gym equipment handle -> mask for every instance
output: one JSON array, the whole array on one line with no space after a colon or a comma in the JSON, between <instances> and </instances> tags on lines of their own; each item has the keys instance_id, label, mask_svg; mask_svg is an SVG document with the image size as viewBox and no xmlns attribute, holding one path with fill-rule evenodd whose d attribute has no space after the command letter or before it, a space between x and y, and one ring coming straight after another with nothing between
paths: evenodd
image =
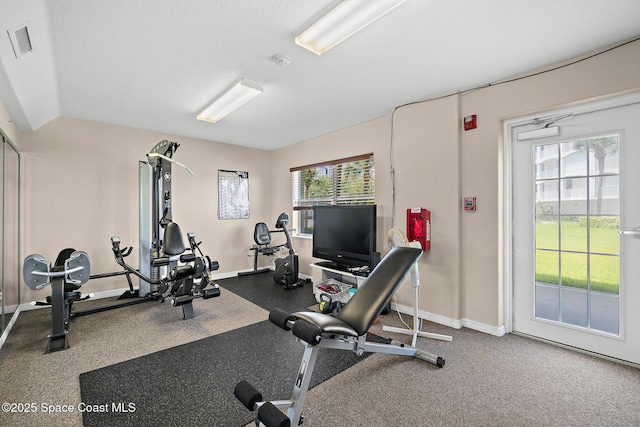
<instances>
[{"instance_id":1,"label":"gym equipment handle","mask_svg":"<svg viewBox=\"0 0 640 427\"><path fill-rule=\"evenodd\" d=\"M162 266L167 265L171 262L170 257L160 257L152 259L152 266Z\"/></svg>"},{"instance_id":2,"label":"gym equipment handle","mask_svg":"<svg viewBox=\"0 0 640 427\"><path fill-rule=\"evenodd\" d=\"M182 167L188 171L191 175L194 175L194 172L187 167L187 166L176 161L164 155L157 153L150 153L147 155L149 158L154 157L158 157L175 164L178 166Z\"/></svg>"},{"instance_id":3,"label":"gym equipment handle","mask_svg":"<svg viewBox=\"0 0 640 427\"><path fill-rule=\"evenodd\" d=\"M180 255L180 261L184 263L191 262L195 261L197 257L196 258L196 254L190 253L192 254L186 254Z\"/></svg>"},{"instance_id":4,"label":"gym equipment handle","mask_svg":"<svg viewBox=\"0 0 640 427\"><path fill-rule=\"evenodd\" d=\"M79 266L64 271L56 272L48 272L32 271L30 274L38 276L50 277L52 278L65 276L65 274L73 273L85 270L83 266Z\"/></svg>"}]
</instances>

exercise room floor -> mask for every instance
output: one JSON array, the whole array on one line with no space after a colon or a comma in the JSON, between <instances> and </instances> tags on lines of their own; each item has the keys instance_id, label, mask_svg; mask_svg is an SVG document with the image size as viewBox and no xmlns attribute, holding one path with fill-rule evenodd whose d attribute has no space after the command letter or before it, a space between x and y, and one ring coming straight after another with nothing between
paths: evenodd
<instances>
[{"instance_id":1,"label":"exercise room floor","mask_svg":"<svg viewBox=\"0 0 640 427\"><path fill-rule=\"evenodd\" d=\"M424 321L423 330L453 336L452 343L419 338L417 347L446 359L446 366L441 369L420 360L401 356L374 354L310 390L304 408L305 426L431 425L436 426L531 426L552 425L575 426L621 426L640 425L640 370L513 335L496 337L464 328L458 330ZM0 353L0 398L2 402L35 403L38 409L35 413L0 413L0 425L23 426L45 425L83 426L82 413L45 413L40 405L78 405L81 401L79 382L80 374L267 320L268 311L232 292L224 290L219 298L194 301L195 317L187 321L182 320L181 310L167 304L147 303L74 319L70 331L70 349L45 355L46 336L50 331L50 309L33 310L21 313ZM397 314L393 311L370 330L374 333L410 343L410 336L383 332L382 324L401 327ZM268 373L274 363L256 347L250 357L266 361L254 369ZM208 419L191 425L225 426L224 420ZM165 396L171 402L171 390L152 390ZM233 391L228 390L228 401L215 403L225 405L234 400ZM103 304L103 301L85 301L86 306ZM194 356L200 362L208 356L203 354ZM310 286L295 291L312 292ZM404 316L407 323L411 324L411 316ZM284 332L274 326L274 334ZM287 395L268 397L287 399ZM170 403L165 406L167 412L172 410ZM159 425L155 419L153 423L136 425ZM249 356L237 353L237 359ZM193 402L194 412L200 404Z\"/></svg>"}]
</instances>

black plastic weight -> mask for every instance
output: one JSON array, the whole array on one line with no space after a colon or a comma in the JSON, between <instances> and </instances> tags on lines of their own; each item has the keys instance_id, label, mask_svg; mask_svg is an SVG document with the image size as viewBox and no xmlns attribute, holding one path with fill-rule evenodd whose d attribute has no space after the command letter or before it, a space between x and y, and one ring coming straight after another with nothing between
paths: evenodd
<instances>
[{"instance_id":1,"label":"black plastic weight","mask_svg":"<svg viewBox=\"0 0 640 427\"><path fill-rule=\"evenodd\" d=\"M319 297L320 297L319 310L324 314L328 314L332 312L334 308L334 306L332 298L329 294L325 293L321 293Z\"/></svg>"}]
</instances>

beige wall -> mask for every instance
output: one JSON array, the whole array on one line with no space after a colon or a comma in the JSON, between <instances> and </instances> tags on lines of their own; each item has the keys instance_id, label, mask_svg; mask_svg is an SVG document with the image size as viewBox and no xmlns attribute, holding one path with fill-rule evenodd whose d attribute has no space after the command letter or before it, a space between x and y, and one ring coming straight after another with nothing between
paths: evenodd
<instances>
[{"instance_id":1,"label":"beige wall","mask_svg":"<svg viewBox=\"0 0 640 427\"><path fill-rule=\"evenodd\" d=\"M478 129L466 132L462 131L461 144L462 196L478 196L478 211L473 214L462 214L463 317L480 323L499 326L504 325L502 261L503 194L502 175L503 122L507 119L621 93L640 89L640 42L636 42L606 53L560 69L536 76L471 92L461 97L461 117L477 113L479 123Z\"/></svg>"},{"instance_id":2,"label":"beige wall","mask_svg":"<svg viewBox=\"0 0 640 427\"><path fill-rule=\"evenodd\" d=\"M593 58L541 75L445 98L399 108L395 113L393 147L396 176L396 225L403 226L404 208L422 206L432 211L432 250L420 259L421 279L420 307L427 318L432 318L454 326L467 326L497 334L502 333L504 322L503 304L502 201L502 143L503 121L509 118L620 93L640 89L640 42L635 42ZM382 221L378 225L378 249L383 253L387 251L386 233L390 225L391 188L389 175L390 126L391 120L389 116L272 152L271 158L284 166L273 169L273 187L285 190L273 196L282 206L288 201L291 184L286 168L373 151L376 165L376 201L381 208ZM406 280L398 294L398 303L407 307L412 307L412 292ZM475 213L463 212L461 199L466 196L477 196L478 209ZM307 240L296 246L305 268L310 260L311 244ZM467 131L462 130L462 117L477 114L478 129Z\"/></svg>"},{"instance_id":3,"label":"beige wall","mask_svg":"<svg viewBox=\"0 0 640 427\"><path fill-rule=\"evenodd\" d=\"M177 169L174 174L174 217L184 231L195 231L206 253L221 263L221 273L251 268L251 258L247 257L255 222L263 221L271 226L280 211L291 212L291 167L373 152L376 166L376 202L378 206L378 250L387 252L386 232L392 225L392 193L390 173L391 115L270 152L60 117L33 133L18 133L14 139L24 153L24 255L37 251L52 260L65 245L90 252L94 274L118 270L110 251L109 237L118 234L125 244L137 245L137 161L158 141L172 138L182 144L176 158L196 171L196 177ZM502 227L502 124L505 119L628 91L640 90L640 45L639 41L604 54L548 73L459 95L399 108L393 116L393 164L396 176L395 225L404 228L404 208L422 206L432 211L432 250L420 260L422 290L419 305L425 316L453 326L468 326L498 334L503 326ZM217 219L217 169L247 170L250 174L251 219L221 222ZM301 273L311 275L311 240L296 238L293 243L300 256ZM400 291L396 302L405 307L412 307L412 291L407 280ZM123 288L123 282L104 278L102 283L90 283L93 290ZM462 117L472 114L478 116L478 128L467 132L461 130ZM477 196L478 211L466 214L462 209L463 196Z\"/></svg>"},{"instance_id":4,"label":"beige wall","mask_svg":"<svg viewBox=\"0 0 640 427\"><path fill-rule=\"evenodd\" d=\"M422 301L419 309L437 315L457 319L461 318L460 303L460 269L461 265L460 242L460 183L458 115L458 97L454 96L430 102L411 105L397 110L394 117L393 157L394 161L396 192L395 226L406 229L406 208L423 207L431 211L431 250L423 255L420 261L420 277ZM398 294L398 303L413 306L413 291L407 280ZM380 249L386 252L387 248L386 240Z\"/></svg>"},{"instance_id":5,"label":"beige wall","mask_svg":"<svg viewBox=\"0 0 640 427\"><path fill-rule=\"evenodd\" d=\"M62 248L69 247L85 251L90 255L92 274L117 271L121 268L115 263L111 249L110 236L118 235L124 245L134 246L134 252L127 260L132 266L138 266L138 164L158 141L169 139L181 143L174 158L194 170L195 176L178 167L172 168L173 218L180 226L184 234L194 232L203 243L201 247L204 253L220 263L219 273L248 269L252 266L248 248L253 244L253 224L270 210L270 173L272 166L268 164L268 153L264 151L122 127L66 118L57 118L35 132L20 133L24 172L24 255L39 253L52 262ZM239 220L217 220L217 173L218 169L249 171L250 181L250 218ZM82 287L85 293L126 287L126 280L122 277L95 280ZM42 298L41 291L27 291L22 301Z\"/></svg>"}]
</instances>

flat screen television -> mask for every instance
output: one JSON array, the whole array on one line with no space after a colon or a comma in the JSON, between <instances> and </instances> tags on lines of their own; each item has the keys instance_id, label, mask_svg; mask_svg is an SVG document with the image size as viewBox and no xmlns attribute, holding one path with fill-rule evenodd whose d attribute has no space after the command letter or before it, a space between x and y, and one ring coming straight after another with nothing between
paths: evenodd
<instances>
[{"instance_id":1,"label":"flat screen television","mask_svg":"<svg viewBox=\"0 0 640 427\"><path fill-rule=\"evenodd\" d=\"M340 269L368 266L375 267L371 264L373 255L376 251L377 227L376 205L332 205L328 206L313 206L313 233L312 256L331 262L334 266Z\"/></svg>"}]
</instances>

